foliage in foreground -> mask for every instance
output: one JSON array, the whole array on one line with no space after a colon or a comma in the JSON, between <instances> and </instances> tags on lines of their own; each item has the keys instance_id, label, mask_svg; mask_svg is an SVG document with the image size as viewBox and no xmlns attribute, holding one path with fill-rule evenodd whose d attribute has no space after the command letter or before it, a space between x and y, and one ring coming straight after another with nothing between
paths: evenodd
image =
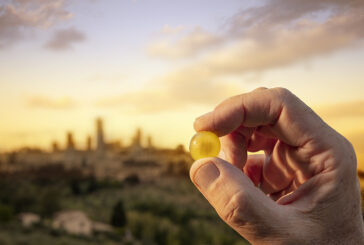
<instances>
[{"instance_id":1,"label":"foliage in foreground","mask_svg":"<svg viewBox=\"0 0 364 245\"><path fill-rule=\"evenodd\" d=\"M86 178L67 174L65 178L55 176L48 172L49 178L0 178L1 189L0 194L0 244L56 244L121 244L172 245L193 244L230 245L247 244L244 240L219 219L215 212L187 178L179 177L165 177L153 182L143 183L132 183L107 180L100 181L93 178ZM54 213L65 209L83 210L92 220L113 225L115 228L113 232L107 233L95 234L91 237L75 236L52 230L49 225ZM22 228L20 223L16 221L16 215L21 212L33 212L41 215L43 221L41 225L27 229Z\"/></svg>"}]
</instances>

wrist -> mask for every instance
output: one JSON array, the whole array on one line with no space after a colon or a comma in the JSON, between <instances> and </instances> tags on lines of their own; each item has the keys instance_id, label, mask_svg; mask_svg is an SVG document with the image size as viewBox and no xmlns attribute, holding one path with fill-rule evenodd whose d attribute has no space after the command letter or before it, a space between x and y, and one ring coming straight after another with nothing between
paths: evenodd
<instances>
[{"instance_id":1,"label":"wrist","mask_svg":"<svg viewBox=\"0 0 364 245\"><path fill-rule=\"evenodd\" d=\"M358 222L352 221L353 226L350 226L350 229L348 229L348 226L340 226L342 227L337 226L336 228L327 230L323 233L322 234L318 234L314 237L311 237L311 239L307 239L307 244L315 244L319 245L334 244L353 244L364 245L364 228L363 221L361 218L360 222ZM290 244L296 244L294 243L287 243ZM354 226L354 223L358 224ZM307 236L310 237L310 235Z\"/></svg>"}]
</instances>

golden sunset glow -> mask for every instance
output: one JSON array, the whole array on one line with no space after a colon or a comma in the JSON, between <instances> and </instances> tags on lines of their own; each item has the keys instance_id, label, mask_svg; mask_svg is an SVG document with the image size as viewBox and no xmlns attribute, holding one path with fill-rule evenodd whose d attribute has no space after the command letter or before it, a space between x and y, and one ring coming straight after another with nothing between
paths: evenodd
<instances>
[{"instance_id":1,"label":"golden sunset glow","mask_svg":"<svg viewBox=\"0 0 364 245\"><path fill-rule=\"evenodd\" d=\"M288 10L274 7L273 1L165 1L115 1L77 1L67 0L45 1L17 1L0 2L0 151L8 151L25 146L38 147L49 150L53 141L65 146L67 131L73 131L77 147L85 148L87 135L94 135L94 118L103 117L105 124L105 137L110 140L121 140L123 144L128 144L136 128L142 128L145 133L152 136L155 145L163 147L174 147L181 143L187 148L194 131L192 125L196 117L211 110L225 98L252 90L257 87L285 87L289 89L315 110L327 123L350 140L356 149L359 169L364 169L364 55L363 2L329 1L325 4L319 4L315 1L291 1L290 12L283 15L281 11Z\"/></svg>"}]
</instances>

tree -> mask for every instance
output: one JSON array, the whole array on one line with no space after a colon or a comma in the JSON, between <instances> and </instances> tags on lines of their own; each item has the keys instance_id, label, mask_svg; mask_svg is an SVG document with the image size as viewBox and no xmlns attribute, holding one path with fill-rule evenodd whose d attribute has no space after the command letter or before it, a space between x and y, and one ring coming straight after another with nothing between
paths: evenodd
<instances>
[{"instance_id":1,"label":"tree","mask_svg":"<svg viewBox=\"0 0 364 245\"><path fill-rule=\"evenodd\" d=\"M87 193L92 193L96 191L97 191L98 187L99 187L96 179L94 178L96 177L92 177L88 179Z\"/></svg>"},{"instance_id":2,"label":"tree","mask_svg":"<svg viewBox=\"0 0 364 245\"><path fill-rule=\"evenodd\" d=\"M72 180L70 184L71 190L73 195L79 195L81 194L81 190L79 181L77 180Z\"/></svg>"},{"instance_id":3,"label":"tree","mask_svg":"<svg viewBox=\"0 0 364 245\"><path fill-rule=\"evenodd\" d=\"M61 199L60 196L57 191L53 189L48 189L50 190L46 190L41 196L39 202L40 214L44 217L51 217L53 214L61 209L60 203Z\"/></svg>"},{"instance_id":4,"label":"tree","mask_svg":"<svg viewBox=\"0 0 364 245\"><path fill-rule=\"evenodd\" d=\"M127 222L126 215L124 207L122 200L119 200L115 205L113 208L113 210L111 218L111 225L115 227L121 227L125 226L126 222Z\"/></svg>"}]
</instances>

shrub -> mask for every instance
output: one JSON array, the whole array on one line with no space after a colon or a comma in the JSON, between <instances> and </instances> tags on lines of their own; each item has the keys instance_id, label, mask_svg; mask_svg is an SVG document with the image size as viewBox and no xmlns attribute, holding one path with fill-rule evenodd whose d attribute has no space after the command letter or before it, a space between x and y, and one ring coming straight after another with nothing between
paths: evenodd
<instances>
[{"instance_id":1,"label":"shrub","mask_svg":"<svg viewBox=\"0 0 364 245\"><path fill-rule=\"evenodd\" d=\"M50 190L45 191L41 197L40 198L38 206L39 206L40 212L43 217L49 217L53 215L53 214L61 209L60 202L60 197L56 190L54 190L50 189Z\"/></svg>"},{"instance_id":2,"label":"shrub","mask_svg":"<svg viewBox=\"0 0 364 245\"><path fill-rule=\"evenodd\" d=\"M125 183L131 185L136 185L140 183L140 179L138 175L136 174L132 174L128 176L127 176L124 180Z\"/></svg>"},{"instance_id":3,"label":"shrub","mask_svg":"<svg viewBox=\"0 0 364 245\"><path fill-rule=\"evenodd\" d=\"M8 205L6 205L0 204L0 222L8 222L12 219L14 215L14 211L12 207Z\"/></svg>"},{"instance_id":4,"label":"shrub","mask_svg":"<svg viewBox=\"0 0 364 245\"><path fill-rule=\"evenodd\" d=\"M98 190L99 188L99 186L96 179L93 177L92 177L88 179L87 184L87 188L86 193L88 193L89 194L94 192Z\"/></svg>"},{"instance_id":5,"label":"shrub","mask_svg":"<svg viewBox=\"0 0 364 245\"><path fill-rule=\"evenodd\" d=\"M75 180L72 180L70 184L70 187L73 195L79 195L81 194L81 190L80 186L79 181Z\"/></svg>"},{"instance_id":6,"label":"shrub","mask_svg":"<svg viewBox=\"0 0 364 245\"><path fill-rule=\"evenodd\" d=\"M133 212L128 213L129 227L136 238L143 241L143 244L173 245L178 245L182 244L179 237L180 228L172 222L166 218L162 218L154 215L150 213L140 212L142 213L131 211Z\"/></svg>"}]
</instances>

